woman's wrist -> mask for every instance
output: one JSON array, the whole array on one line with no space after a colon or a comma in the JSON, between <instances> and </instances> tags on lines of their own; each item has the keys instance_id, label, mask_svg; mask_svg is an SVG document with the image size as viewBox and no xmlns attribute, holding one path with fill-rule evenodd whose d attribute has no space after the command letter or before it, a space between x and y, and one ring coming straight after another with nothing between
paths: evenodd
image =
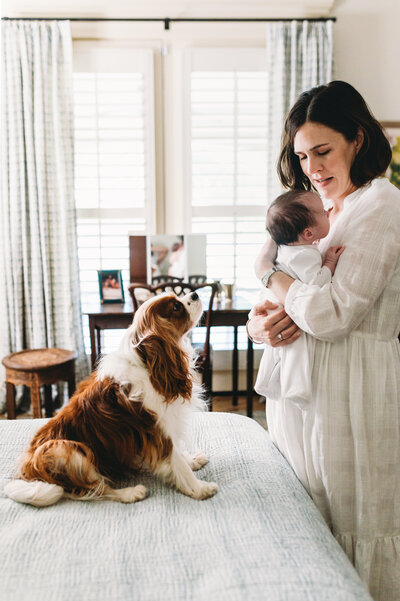
<instances>
[{"instance_id":1,"label":"woman's wrist","mask_svg":"<svg viewBox=\"0 0 400 601\"><path fill-rule=\"evenodd\" d=\"M271 279L273 275L279 271L274 265L260 278L262 285L266 288L268 288Z\"/></svg>"}]
</instances>

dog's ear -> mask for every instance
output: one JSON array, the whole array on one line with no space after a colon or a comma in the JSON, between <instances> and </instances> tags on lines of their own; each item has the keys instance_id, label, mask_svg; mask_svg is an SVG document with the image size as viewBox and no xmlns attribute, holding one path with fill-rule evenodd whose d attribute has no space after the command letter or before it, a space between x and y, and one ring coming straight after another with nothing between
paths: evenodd
<instances>
[{"instance_id":1,"label":"dog's ear","mask_svg":"<svg viewBox=\"0 0 400 601\"><path fill-rule=\"evenodd\" d=\"M146 365L148 370L151 383L155 390L164 397L167 402L171 402L175 400L179 397L190 400L192 393L192 376L189 367L189 358L171 337L161 337L154 334L149 334L141 339L136 348L141 358Z\"/></svg>"}]
</instances>

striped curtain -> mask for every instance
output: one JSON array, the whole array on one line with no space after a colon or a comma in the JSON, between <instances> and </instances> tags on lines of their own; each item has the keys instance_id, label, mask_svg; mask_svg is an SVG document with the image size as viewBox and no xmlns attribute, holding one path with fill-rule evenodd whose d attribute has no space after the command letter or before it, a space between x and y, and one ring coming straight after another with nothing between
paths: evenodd
<instances>
[{"instance_id":1,"label":"striped curtain","mask_svg":"<svg viewBox=\"0 0 400 601\"><path fill-rule=\"evenodd\" d=\"M281 143L282 130L285 118L288 112L300 93L315 86L327 83L332 80L333 64L333 21L298 21L294 20L289 22L272 22L267 24L266 46L268 79L267 158L267 189L268 205L281 192L281 188L276 169Z\"/></svg>"},{"instance_id":2,"label":"striped curtain","mask_svg":"<svg viewBox=\"0 0 400 601\"><path fill-rule=\"evenodd\" d=\"M2 195L0 203L0 305L1 309L0 330L0 358L11 352L29 348L58 347L76 351L79 355L76 366L78 381L88 373L88 365L84 349L79 287L74 196L73 120L72 103L72 41L69 22L17 21L4 21L2 25L2 153L1 158L2 180ZM0 375L0 411L5 407L4 370Z\"/></svg>"}]
</instances>

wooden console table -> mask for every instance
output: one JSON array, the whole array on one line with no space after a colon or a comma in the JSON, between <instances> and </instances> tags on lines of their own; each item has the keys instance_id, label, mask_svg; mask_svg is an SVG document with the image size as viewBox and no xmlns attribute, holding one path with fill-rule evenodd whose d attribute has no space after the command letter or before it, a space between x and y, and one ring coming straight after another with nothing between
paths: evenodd
<instances>
[{"instance_id":1,"label":"wooden console table","mask_svg":"<svg viewBox=\"0 0 400 601\"><path fill-rule=\"evenodd\" d=\"M91 364L93 370L101 353L101 331L107 329L126 329L132 323L133 310L130 298L125 304L100 304L87 308L83 313L89 317L91 352ZM215 303L212 314L211 326L226 326L234 328L234 346L232 356L232 390L233 406L238 404L238 327L246 324L250 309L248 301L238 297L229 302ZM253 410L253 376L254 358L252 342L248 339L247 346L247 377L246 381L247 415L252 418Z\"/></svg>"}]
</instances>

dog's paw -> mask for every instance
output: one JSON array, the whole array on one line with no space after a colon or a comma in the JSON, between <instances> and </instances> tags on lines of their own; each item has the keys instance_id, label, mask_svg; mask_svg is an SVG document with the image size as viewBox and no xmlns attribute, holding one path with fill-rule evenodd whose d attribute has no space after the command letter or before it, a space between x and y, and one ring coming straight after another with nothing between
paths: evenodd
<instances>
[{"instance_id":1,"label":"dog's paw","mask_svg":"<svg viewBox=\"0 0 400 601\"><path fill-rule=\"evenodd\" d=\"M215 495L218 491L218 486L216 483L212 482L201 482L201 485L194 496L192 497L197 499L202 500L209 498Z\"/></svg>"},{"instance_id":2,"label":"dog's paw","mask_svg":"<svg viewBox=\"0 0 400 601\"><path fill-rule=\"evenodd\" d=\"M117 491L118 496L118 500L123 503L133 503L144 499L148 494L148 490L145 486L141 485L136 485L138 486L121 489Z\"/></svg>"},{"instance_id":3,"label":"dog's paw","mask_svg":"<svg viewBox=\"0 0 400 601\"><path fill-rule=\"evenodd\" d=\"M190 457L190 466L192 470L196 471L200 469L207 464L209 460L208 459L202 452L199 452L194 455Z\"/></svg>"}]
</instances>

